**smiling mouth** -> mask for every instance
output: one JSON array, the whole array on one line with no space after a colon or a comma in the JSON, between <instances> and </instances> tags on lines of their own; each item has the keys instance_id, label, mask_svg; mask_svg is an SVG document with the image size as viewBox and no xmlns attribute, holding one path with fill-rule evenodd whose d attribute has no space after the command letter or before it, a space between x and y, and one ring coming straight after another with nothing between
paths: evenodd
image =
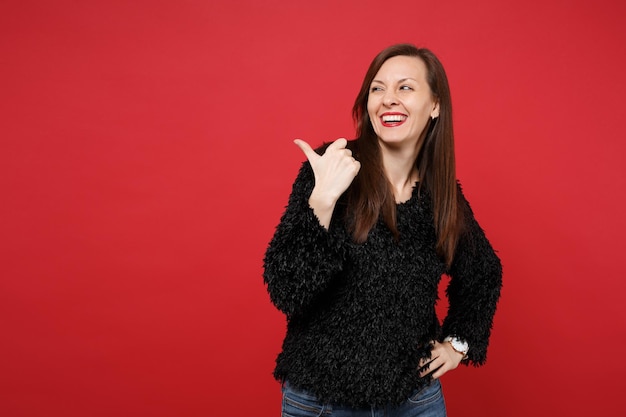
<instances>
[{"instance_id":1,"label":"smiling mouth","mask_svg":"<svg viewBox=\"0 0 626 417\"><path fill-rule=\"evenodd\" d=\"M407 117L406 115L400 114L386 114L382 116L381 117L381 122L383 126L388 127L394 127L398 126L402 124L406 121Z\"/></svg>"}]
</instances>

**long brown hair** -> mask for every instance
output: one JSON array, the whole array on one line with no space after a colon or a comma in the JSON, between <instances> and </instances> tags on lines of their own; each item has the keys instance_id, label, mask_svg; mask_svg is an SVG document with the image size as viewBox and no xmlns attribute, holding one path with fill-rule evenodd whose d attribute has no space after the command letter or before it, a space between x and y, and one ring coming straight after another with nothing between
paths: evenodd
<instances>
[{"instance_id":1,"label":"long brown hair","mask_svg":"<svg viewBox=\"0 0 626 417\"><path fill-rule=\"evenodd\" d=\"M463 214L458 193L456 180L451 98L447 77L441 62L430 50L409 44L398 44L386 48L375 57L368 69L353 107L353 116L356 126L358 139L356 143L358 158L361 164L361 169L348 193L348 212L353 214L350 225L354 240L361 243L365 241L369 232L381 216L396 238L400 237L396 222L396 204L391 184L385 175L378 138L374 130L367 111L367 105L371 83L381 67L388 59L397 56L406 56L415 57L423 61L427 69L427 81L434 98L439 104L439 117L430 120L416 162L420 180L419 188L425 187L432 196L435 230L437 234L437 252L447 265L451 264L463 223Z\"/></svg>"}]
</instances>

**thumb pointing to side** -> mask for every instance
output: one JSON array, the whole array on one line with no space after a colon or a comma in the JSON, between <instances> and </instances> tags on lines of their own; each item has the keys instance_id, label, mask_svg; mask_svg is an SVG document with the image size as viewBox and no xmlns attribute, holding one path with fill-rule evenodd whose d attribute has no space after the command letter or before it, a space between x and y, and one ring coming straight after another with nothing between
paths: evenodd
<instances>
[{"instance_id":1,"label":"thumb pointing to side","mask_svg":"<svg viewBox=\"0 0 626 417\"><path fill-rule=\"evenodd\" d=\"M310 206L323 227L328 229L335 205L339 198L348 188L360 170L360 163L354 159L350 150L346 148L347 142L345 138L340 138L327 147L322 156L316 153L307 142L297 138L294 142L307 157L314 175L315 182L308 201Z\"/></svg>"},{"instance_id":2,"label":"thumb pointing to side","mask_svg":"<svg viewBox=\"0 0 626 417\"><path fill-rule=\"evenodd\" d=\"M320 158L320 154L319 156L311 147L308 143L300 139L295 139L294 142L303 152L309 161L309 162L313 162L319 158Z\"/></svg>"}]
</instances>

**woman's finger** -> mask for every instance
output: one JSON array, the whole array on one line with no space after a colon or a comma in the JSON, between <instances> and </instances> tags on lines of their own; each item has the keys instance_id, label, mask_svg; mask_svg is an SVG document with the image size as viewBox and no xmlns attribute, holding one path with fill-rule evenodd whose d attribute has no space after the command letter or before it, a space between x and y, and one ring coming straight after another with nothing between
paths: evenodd
<instances>
[{"instance_id":1,"label":"woman's finger","mask_svg":"<svg viewBox=\"0 0 626 417\"><path fill-rule=\"evenodd\" d=\"M294 142L303 152L309 161L312 162L320 157L320 155L316 153L306 141L299 139L295 139Z\"/></svg>"}]
</instances>

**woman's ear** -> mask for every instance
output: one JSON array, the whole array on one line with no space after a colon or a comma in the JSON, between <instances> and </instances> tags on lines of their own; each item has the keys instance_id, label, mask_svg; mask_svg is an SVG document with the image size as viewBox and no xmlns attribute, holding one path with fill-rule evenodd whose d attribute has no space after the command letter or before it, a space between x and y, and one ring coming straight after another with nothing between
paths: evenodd
<instances>
[{"instance_id":1,"label":"woman's ear","mask_svg":"<svg viewBox=\"0 0 626 417\"><path fill-rule=\"evenodd\" d=\"M430 114L431 119L434 119L438 117L439 115L440 105L439 107L439 102L436 102L434 107L432 111L431 112L431 116Z\"/></svg>"}]
</instances>

